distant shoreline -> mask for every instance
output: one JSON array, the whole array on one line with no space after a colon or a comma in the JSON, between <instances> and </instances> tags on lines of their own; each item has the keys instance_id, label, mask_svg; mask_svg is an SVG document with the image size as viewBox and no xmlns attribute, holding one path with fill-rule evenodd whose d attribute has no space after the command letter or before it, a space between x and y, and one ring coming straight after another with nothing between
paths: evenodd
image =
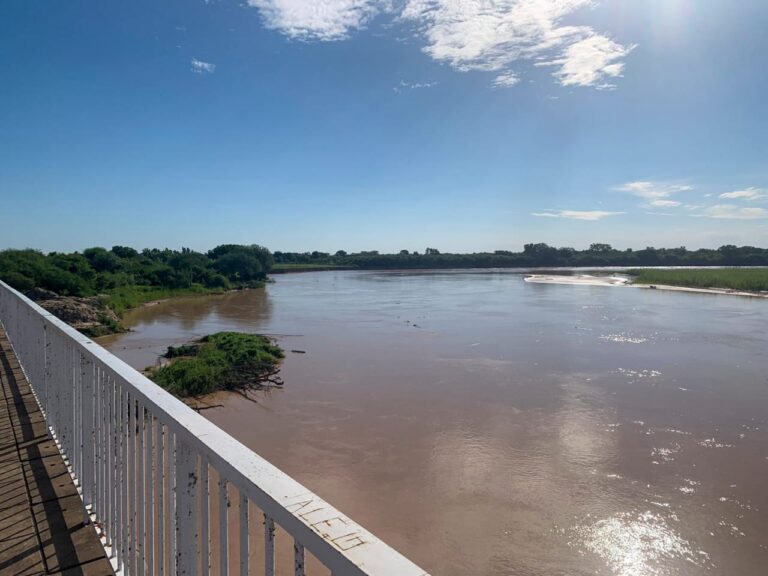
<instances>
[{"instance_id":1,"label":"distant shoreline","mask_svg":"<svg viewBox=\"0 0 768 576\"><path fill-rule=\"evenodd\" d=\"M350 270L359 270L360 268L338 265L293 265L289 266L285 265L276 265L269 271L269 275L285 274L306 272L327 271Z\"/></svg>"}]
</instances>

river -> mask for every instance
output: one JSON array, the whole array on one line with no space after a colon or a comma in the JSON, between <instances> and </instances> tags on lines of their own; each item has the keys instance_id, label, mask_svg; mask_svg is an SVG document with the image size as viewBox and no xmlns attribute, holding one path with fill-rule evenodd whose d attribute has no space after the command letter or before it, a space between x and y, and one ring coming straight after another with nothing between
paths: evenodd
<instances>
[{"instance_id":1,"label":"river","mask_svg":"<svg viewBox=\"0 0 768 576\"><path fill-rule=\"evenodd\" d=\"M217 395L213 402L224 406L203 411L204 415L436 576L577 575L652 576L710 574L764 576L768 560L768 300L617 287L532 284L510 271L384 272L333 271L278 276L266 289L165 302L128 313L126 320L133 332L101 339L103 345L138 369L154 363L167 346L224 329L272 334L288 353L281 373L286 385L249 402L238 395Z\"/></svg>"}]
</instances>

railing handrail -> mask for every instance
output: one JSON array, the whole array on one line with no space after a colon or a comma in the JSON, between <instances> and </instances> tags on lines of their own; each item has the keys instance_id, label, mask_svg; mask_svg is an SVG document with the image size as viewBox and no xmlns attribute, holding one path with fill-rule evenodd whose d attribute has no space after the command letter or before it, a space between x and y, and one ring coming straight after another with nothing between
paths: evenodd
<instances>
[{"instance_id":1,"label":"railing handrail","mask_svg":"<svg viewBox=\"0 0 768 576\"><path fill-rule=\"evenodd\" d=\"M178 439L187 444L205 458L229 482L235 486L286 531L290 534L336 575L375 576L428 576L426 572L272 464L111 353L0 280L0 316L14 348L14 329L6 324L8 298L2 298L3 293L14 296L19 305L24 305L46 320L47 324L75 343L82 353L110 372L157 418L172 428Z\"/></svg>"}]
</instances>

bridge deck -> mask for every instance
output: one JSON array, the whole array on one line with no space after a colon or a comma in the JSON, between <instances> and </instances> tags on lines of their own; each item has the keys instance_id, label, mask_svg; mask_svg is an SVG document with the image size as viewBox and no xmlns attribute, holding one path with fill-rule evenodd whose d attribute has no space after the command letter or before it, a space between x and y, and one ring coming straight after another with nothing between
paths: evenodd
<instances>
[{"instance_id":1,"label":"bridge deck","mask_svg":"<svg viewBox=\"0 0 768 576\"><path fill-rule=\"evenodd\" d=\"M0 328L0 574L28 575L55 574L98 576L113 574L112 569L93 527L84 523L84 512L82 503L58 449L48 433L43 417L4 332Z\"/></svg>"}]
</instances>

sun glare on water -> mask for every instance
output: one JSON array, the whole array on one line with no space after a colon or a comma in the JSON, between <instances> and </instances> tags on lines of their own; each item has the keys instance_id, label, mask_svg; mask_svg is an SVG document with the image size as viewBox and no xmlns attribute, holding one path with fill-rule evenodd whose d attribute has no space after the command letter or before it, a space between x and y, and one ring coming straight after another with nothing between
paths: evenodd
<instances>
[{"instance_id":1,"label":"sun glare on water","mask_svg":"<svg viewBox=\"0 0 768 576\"><path fill-rule=\"evenodd\" d=\"M670 561L681 560L692 564L703 569L712 569L708 554L701 550L697 551L673 529L662 516L647 511L639 514L621 513L574 529L574 538L570 544L597 555L605 561L615 576L670 576L677 573Z\"/></svg>"}]
</instances>

